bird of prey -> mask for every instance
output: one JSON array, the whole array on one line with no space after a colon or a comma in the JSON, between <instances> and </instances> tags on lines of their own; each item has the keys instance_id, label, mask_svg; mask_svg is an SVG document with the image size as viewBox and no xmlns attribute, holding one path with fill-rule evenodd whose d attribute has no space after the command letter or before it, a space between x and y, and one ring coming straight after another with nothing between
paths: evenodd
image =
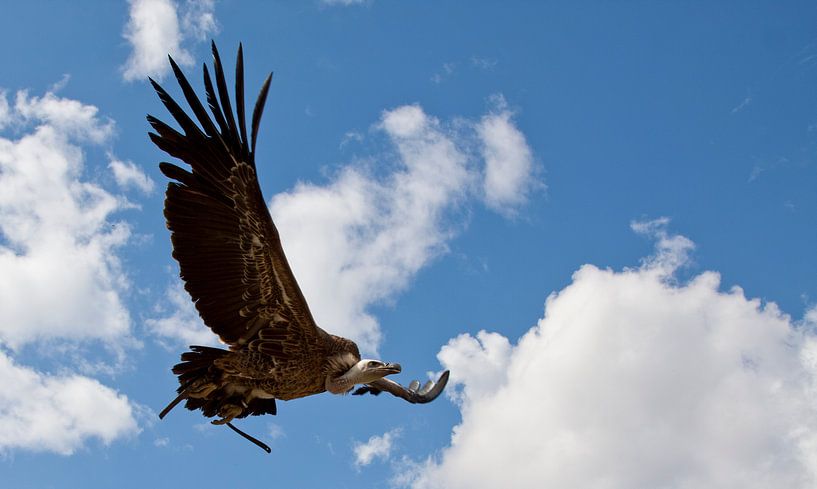
<instances>
[{"instance_id":1,"label":"bird of prey","mask_svg":"<svg viewBox=\"0 0 817 489\"><path fill-rule=\"evenodd\" d=\"M238 48L235 79L235 118L219 54L212 42L215 86L205 63L203 77L210 117L178 65L170 58L171 67L196 121L192 119L156 81L149 79L163 103L181 129L181 133L149 114L146 118L155 131L148 136L162 150L188 165L190 170L162 161L159 168L168 179L164 211L181 277L203 321L230 349L192 345L172 371L178 376L178 396L158 415L162 418L182 400L189 410L201 410L204 416L216 418L212 424L225 424L269 453L270 447L233 426L232 420L250 415L276 414L276 400L289 400L325 392L344 395L360 384L354 395L388 393L412 403L427 403L437 398L447 384L449 372L444 372L437 382L429 381L421 389L418 380L405 387L384 377L401 372L400 364L362 358L355 342L326 332L316 324L286 258L258 182L255 158L256 138L272 74L264 81L252 113L249 138L245 120L242 46Z\"/></svg>"}]
</instances>

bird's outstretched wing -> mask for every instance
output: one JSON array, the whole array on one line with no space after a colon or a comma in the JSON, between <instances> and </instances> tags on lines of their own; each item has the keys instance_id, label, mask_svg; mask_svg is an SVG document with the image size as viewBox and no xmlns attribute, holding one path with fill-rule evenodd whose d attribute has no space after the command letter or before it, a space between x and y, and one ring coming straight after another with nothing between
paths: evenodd
<instances>
[{"instance_id":1,"label":"bird's outstretched wing","mask_svg":"<svg viewBox=\"0 0 817 489\"><path fill-rule=\"evenodd\" d=\"M218 51L212 43L217 94L206 65L202 68L208 105L215 121L207 113L178 65L170 57L170 62L181 89L197 121L198 126L159 84L150 80L163 103L181 128L179 132L152 116L146 117L156 132L148 135L158 147L190 166L190 171L169 163L160 163L160 170L174 181L168 184L164 211L173 244L173 257L179 262L182 279L206 325L235 350L251 345L274 355L305 349L324 333L316 325L284 254L278 233L263 198L256 174L255 147L258 128L272 75L267 76L252 113L251 140L248 140L245 120L242 46L238 50L235 85L236 124Z\"/></svg>"},{"instance_id":2,"label":"bird's outstretched wing","mask_svg":"<svg viewBox=\"0 0 817 489\"><path fill-rule=\"evenodd\" d=\"M420 389L420 381L415 380L411 382L408 388L404 387L398 383L386 378L380 379L367 384L355 390L352 395L363 395L367 393L378 395L383 391L388 392L393 395L402 398L411 403L416 404L421 404L430 402L437 398L444 389L448 381L450 371L446 370L440 377L437 382L429 381Z\"/></svg>"}]
</instances>

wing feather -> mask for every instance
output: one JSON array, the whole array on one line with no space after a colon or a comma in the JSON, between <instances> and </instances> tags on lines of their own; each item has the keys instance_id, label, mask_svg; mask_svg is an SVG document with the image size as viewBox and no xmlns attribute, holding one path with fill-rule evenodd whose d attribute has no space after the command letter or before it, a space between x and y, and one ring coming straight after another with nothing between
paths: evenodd
<instances>
[{"instance_id":1,"label":"wing feather","mask_svg":"<svg viewBox=\"0 0 817 489\"><path fill-rule=\"evenodd\" d=\"M256 142L259 125L265 104L269 88L272 78L272 73L265 80L260 91L255 105L253 110L251 136L251 151L255 153Z\"/></svg>"},{"instance_id":2,"label":"wing feather","mask_svg":"<svg viewBox=\"0 0 817 489\"><path fill-rule=\"evenodd\" d=\"M247 149L247 139L244 104L244 89L243 76L244 72L243 67L243 48L241 43L239 43L236 65L235 82L236 104L237 115L241 138L245 152Z\"/></svg>"},{"instance_id":3,"label":"wing feather","mask_svg":"<svg viewBox=\"0 0 817 489\"><path fill-rule=\"evenodd\" d=\"M247 141L243 97L243 53L239 46L236 76L236 104L240 125L235 122L220 58L213 42L216 91L205 65L203 72L207 103L216 121L212 120L180 68L171 58L170 63L185 98L197 120L198 125L158 83L151 81L162 102L181 128L180 132L154 117L148 115L148 121L156 132L150 134L151 140L161 149L190 166L190 171L166 162L160 164L161 172L171 179L166 192L165 213L173 247L173 256L180 264L180 274L204 322L225 342L235 349L250 347L276 355L291 355L315 346L327 335L316 325L284 254L278 233L268 211L256 175L254 144L270 79L266 79L253 112L251 148Z\"/></svg>"}]
</instances>

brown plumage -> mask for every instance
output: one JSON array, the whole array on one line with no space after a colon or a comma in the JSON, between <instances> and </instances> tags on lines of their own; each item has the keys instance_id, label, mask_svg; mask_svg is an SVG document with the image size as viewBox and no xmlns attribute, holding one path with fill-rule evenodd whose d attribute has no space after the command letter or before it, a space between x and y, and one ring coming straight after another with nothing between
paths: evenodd
<instances>
[{"instance_id":1,"label":"brown plumage","mask_svg":"<svg viewBox=\"0 0 817 489\"><path fill-rule=\"evenodd\" d=\"M346 393L358 383L364 385L353 394L389 392L412 403L428 403L441 393L449 377L446 371L437 383L429 382L421 390L415 380L408 389L383 377L400 371L400 365L361 359L356 343L323 331L315 322L283 252L280 239L261 192L256 173L255 148L259 125L272 75L265 79L252 114L251 141L247 138L243 94L243 54L239 45L235 81L237 121L234 117L220 58L214 43L212 47L216 87L205 64L203 72L207 102L214 119L210 117L177 64L170 58L171 66L198 126L160 85L150 80L165 106L183 131L179 132L149 114L148 120L156 132L148 135L159 148L190 166L189 171L170 163L160 163L160 171L172 180L167 187L164 212L171 235L174 258L179 262L181 278L205 324L229 346L229 350L193 345L173 369L179 380L178 396L159 414L161 419L182 400L190 410L201 410L206 417L218 417L213 424L225 424L269 452L269 447L234 427L230 421L250 415L277 414L275 399L288 400L324 392Z\"/></svg>"}]
</instances>

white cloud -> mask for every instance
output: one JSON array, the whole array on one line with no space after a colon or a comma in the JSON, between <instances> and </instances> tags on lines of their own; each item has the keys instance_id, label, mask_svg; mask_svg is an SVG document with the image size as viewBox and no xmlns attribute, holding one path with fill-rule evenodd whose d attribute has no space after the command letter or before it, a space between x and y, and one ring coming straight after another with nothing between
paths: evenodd
<instances>
[{"instance_id":1,"label":"white cloud","mask_svg":"<svg viewBox=\"0 0 817 489\"><path fill-rule=\"evenodd\" d=\"M67 86L71 79L71 75L68 73L64 73L58 81L54 83L49 87L48 92L55 94L63 90Z\"/></svg>"},{"instance_id":2,"label":"white cloud","mask_svg":"<svg viewBox=\"0 0 817 489\"><path fill-rule=\"evenodd\" d=\"M170 71L166 56L170 54L180 65L189 66L193 65L193 57L183 46L184 41L191 39L199 42L218 30L214 15L214 2L210 0L187 0L182 6L180 23L177 3L172 0L130 0L129 19L123 34L131 46L132 52L122 69L123 77L127 82L151 76L160 79Z\"/></svg>"},{"instance_id":3,"label":"white cloud","mask_svg":"<svg viewBox=\"0 0 817 489\"><path fill-rule=\"evenodd\" d=\"M449 388L446 392L449 398L453 399L460 405L469 399L481 398L493 394L494 390L505 381L506 371L511 356L512 346L507 338L498 333L491 333L480 330L475 338L469 334L462 334L450 340L448 344L442 348L438 356L441 362L445 365L456 366L455 374L456 384L461 384L463 389L458 389ZM465 364L469 365L468 369L459 368Z\"/></svg>"},{"instance_id":4,"label":"white cloud","mask_svg":"<svg viewBox=\"0 0 817 489\"><path fill-rule=\"evenodd\" d=\"M364 138L363 134L357 131L347 131L344 135L339 145L339 149L343 149L346 145L352 142L358 142L356 143L363 142Z\"/></svg>"},{"instance_id":5,"label":"white cloud","mask_svg":"<svg viewBox=\"0 0 817 489\"><path fill-rule=\"evenodd\" d=\"M137 409L125 396L88 377L70 373L50 375L16 363L4 349L16 352L25 345L47 342L47 349L82 370L111 371L105 363L83 356L82 340L100 340L121 359L124 347L137 344L130 334L130 316L121 296L129 287L116 252L131 236L128 224L110 220L111 214L120 208L120 199L96 184L83 179L85 157L82 144L106 144L113 132L113 121L99 119L98 108L48 93L38 98L23 91L17 93L13 107L6 103L6 92L0 92L7 127L14 127L17 140L0 136L0 325L0 385L14 387L0 391L0 452L21 449L71 454L92 437L104 443L139 432L133 411Z\"/></svg>"},{"instance_id":6,"label":"white cloud","mask_svg":"<svg viewBox=\"0 0 817 489\"><path fill-rule=\"evenodd\" d=\"M813 326L817 326L817 305L812 305L806 312L804 316L804 320L808 325Z\"/></svg>"},{"instance_id":7,"label":"white cloud","mask_svg":"<svg viewBox=\"0 0 817 489\"><path fill-rule=\"evenodd\" d=\"M401 481L416 488L492 488L506 486L512 473L513 487L630 487L719 488L814 487L817 482L817 343L813 313L799 326L773 304L746 298L740 288L721 291L719 274L705 271L682 285L671 277L692 246L688 239L667 234L665 220L633 225L657 238L656 254L637 268L616 272L585 264L574 275L572 284L547 298L544 318L512 346L500 334L480 332L475 339L467 334L451 340L438 354L443 365L452 371L450 389L461 402L462 423L453 430L450 447L414 467L413 480L402 476Z\"/></svg>"},{"instance_id":8,"label":"white cloud","mask_svg":"<svg viewBox=\"0 0 817 489\"><path fill-rule=\"evenodd\" d=\"M21 131L30 125L36 126L18 139L0 138L0 230L3 240L0 244L0 343L15 349L26 343L50 338L77 339L99 339L116 346L129 337L130 317L119 295L127 289L127 281L115 252L131 235L127 223L111 221L109 216L119 208L119 199L96 184L82 180L84 157L80 142L104 143L112 132L112 122L99 120L96 107L48 94L39 98L19 91L11 116L12 125Z\"/></svg>"},{"instance_id":9,"label":"white cloud","mask_svg":"<svg viewBox=\"0 0 817 489\"><path fill-rule=\"evenodd\" d=\"M114 125L110 120L100 120L97 107L84 104L76 100L59 97L50 91L41 97L30 96L26 90L17 91L13 113L7 111L8 120L14 120L20 127L33 123L38 125L38 129L53 130L57 137L69 138L81 142L88 142L100 144L109 139L112 134Z\"/></svg>"},{"instance_id":10,"label":"white cloud","mask_svg":"<svg viewBox=\"0 0 817 489\"><path fill-rule=\"evenodd\" d=\"M286 433L283 427L279 424L271 422L267 424L268 427L267 434L270 439L275 440L285 437Z\"/></svg>"},{"instance_id":11,"label":"white cloud","mask_svg":"<svg viewBox=\"0 0 817 489\"><path fill-rule=\"evenodd\" d=\"M0 350L0 384L7 387L0 390L0 451L22 449L38 452L46 451L69 455L83 446L88 439L95 438L107 445L116 439L134 435L139 432L133 407L126 396L115 391L93 379L76 375L46 375L16 364Z\"/></svg>"},{"instance_id":12,"label":"white cloud","mask_svg":"<svg viewBox=\"0 0 817 489\"><path fill-rule=\"evenodd\" d=\"M187 36L199 41L206 41L211 34L218 32L218 25L215 18L215 0L186 0L182 10L182 27Z\"/></svg>"},{"instance_id":13,"label":"white cloud","mask_svg":"<svg viewBox=\"0 0 817 489\"><path fill-rule=\"evenodd\" d=\"M642 268L660 271L665 277L672 278L675 271L689 264L690 260L689 254L694 250L695 246L691 240L681 235L670 235L667 231L669 218L663 217L652 220L631 222L631 229L637 233L647 236L655 241L655 254L642 260Z\"/></svg>"},{"instance_id":14,"label":"white cloud","mask_svg":"<svg viewBox=\"0 0 817 489\"><path fill-rule=\"evenodd\" d=\"M177 346L202 345L219 346L219 341L216 335L204 325L188 293L184 290L181 280L178 280L166 290L166 299L169 303L169 313L166 306L159 311L164 316L157 318L146 319L146 327L164 343L169 349Z\"/></svg>"},{"instance_id":15,"label":"white cloud","mask_svg":"<svg viewBox=\"0 0 817 489\"><path fill-rule=\"evenodd\" d=\"M108 166L112 171L116 183L121 187L125 188L134 187L147 194L151 193L155 186L154 181L148 176L136 165L129 161L123 161L113 158L110 162Z\"/></svg>"},{"instance_id":16,"label":"white cloud","mask_svg":"<svg viewBox=\"0 0 817 489\"><path fill-rule=\"evenodd\" d=\"M394 441L400 436L401 431L398 427L387 432L380 436L374 435L365 442L356 442L353 447L355 458L355 466L359 468L371 464L375 458L386 460L390 457Z\"/></svg>"},{"instance_id":17,"label":"white cloud","mask_svg":"<svg viewBox=\"0 0 817 489\"><path fill-rule=\"evenodd\" d=\"M533 176L533 157L524 135L512 122L512 113L501 95L496 95L494 99L495 108L491 113L484 116L476 128L482 143L481 149L485 164L484 194L487 205L497 211L507 215L513 215L519 207L527 201L528 195L535 186L540 185Z\"/></svg>"},{"instance_id":18,"label":"white cloud","mask_svg":"<svg viewBox=\"0 0 817 489\"><path fill-rule=\"evenodd\" d=\"M334 333L353 337L365 351L375 351L380 340L380 332L375 318L366 310L371 304L388 299L404 288L417 271L445 249L445 243L453 234L452 226L445 218L447 213L462 200L472 179L467 167L468 159L437 119L426 115L419 106L405 106L384 113L379 127L398 151L398 167L381 179L352 166L344 168L333 182L324 187L300 183L292 191L274 196L271 203L271 212L280 232L286 253L318 323Z\"/></svg>"},{"instance_id":19,"label":"white cloud","mask_svg":"<svg viewBox=\"0 0 817 489\"><path fill-rule=\"evenodd\" d=\"M4 129L11 120L11 108L8 101L6 91L4 90L0 90L0 130Z\"/></svg>"}]
</instances>

